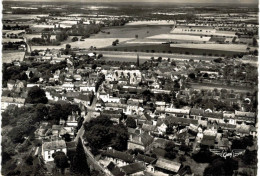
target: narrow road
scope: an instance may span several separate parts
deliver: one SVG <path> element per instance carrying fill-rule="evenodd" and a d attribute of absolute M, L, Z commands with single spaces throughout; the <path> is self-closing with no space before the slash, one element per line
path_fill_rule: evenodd
<path fill-rule="evenodd" d="M 77 134 L 77 135 L 74 140 L 77 142 L 79 138 L 81 138 L 85 152 L 87 156 L 88 163 L 92 163 L 90 164 L 97 170 L 101 171 L 101 173 L 105 176 L 112 176 L 112 174 L 97 161 L 95 159 L 93 155 L 89 150 L 84 144 L 84 141 L 83 136 L 85 131 L 84 126 L 85 125 L 82 125 Z M 95 96 L 91 105 L 92 106 L 88 106 L 87 109 L 88 112 L 84 119 L 84 120 L 83 124 L 90 121 L 92 117 L 92 115 L 95 109 L 97 100 L 96 94 Z"/>

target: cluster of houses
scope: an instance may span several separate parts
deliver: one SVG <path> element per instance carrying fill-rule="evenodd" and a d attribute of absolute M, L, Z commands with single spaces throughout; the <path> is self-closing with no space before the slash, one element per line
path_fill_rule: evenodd
<path fill-rule="evenodd" d="M 87 116 L 87 109 L 95 97 L 97 98 L 91 118 L 97 118 L 100 116 L 106 116 L 116 123 L 124 122 L 125 124 L 129 117 L 135 120 L 136 128 L 132 128 L 128 127 L 129 138 L 127 144 L 128 151 L 141 150 L 143 154 L 140 153 L 133 155 L 128 152 L 117 151 L 111 148 L 101 152 L 101 156 L 97 160 L 114 175 L 137 175 L 141 174 L 162 175 L 176 174 L 183 175 L 189 175 L 189 170 L 182 163 L 165 158 L 165 149 L 167 143 L 172 142 L 176 145 L 176 149 L 184 145 L 192 152 L 198 152 L 202 146 L 218 149 L 228 149 L 232 144 L 233 139 L 250 135 L 256 138 L 256 120 L 257 116 L 255 112 L 251 112 L 239 111 L 218 111 L 215 109 L 204 109 L 197 107 L 191 107 L 185 106 L 181 108 L 177 108 L 173 101 L 178 100 L 192 101 L 192 92 L 197 90 L 191 90 L 183 85 L 183 80 L 188 80 L 188 73 L 203 63 L 185 62 L 183 66 L 176 66 L 172 72 L 170 61 L 160 63 L 157 69 L 145 71 L 138 70 L 135 66 L 123 70 L 118 67 L 108 67 L 105 65 L 94 67 L 90 64 L 85 65 L 84 68 L 74 68 L 74 64 L 72 56 L 68 55 L 61 55 L 59 51 L 55 50 L 40 51 L 33 59 L 37 62 L 49 62 L 52 64 L 57 64 L 65 60 L 67 64 L 66 68 L 56 70 L 48 79 L 44 78 L 41 72 L 35 68 L 29 68 L 25 73 L 29 78 L 31 74 L 36 75 L 40 78 L 36 83 L 32 83 L 24 81 L 7 81 L 7 87 L 3 91 L 12 91 L 22 95 L 15 97 L 6 95 L 1 98 L 3 112 L 9 105 L 15 105 L 21 107 L 25 105 L 26 92 L 33 86 L 39 86 L 44 90 L 49 102 L 65 101 L 70 103 L 79 105 L 82 114 L 73 113 L 69 116 L 67 121 L 61 120 L 58 125 L 52 125 L 43 121 L 35 132 L 35 138 L 42 141 L 42 146 L 38 148 L 37 152 L 45 162 L 53 162 L 52 154 L 58 151 L 62 151 L 66 154 L 70 150 L 75 150 L 76 146 L 75 142 L 68 142 L 66 137 L 73 141 L 77 133 L 77 129 L 79 118 Z M 214 90 L 209 92 L 214 93 L 210 96 L 214 99 L 228 101 L 231 105 L 244 99 L 250 103 L 252 97 L 227 90 L 224 98 L 219 91 Z M 213 82 L 221 79 L 220 71 L 213 71 L 205 68 L 200 70 L 198 74 L 207 75 L 207 80 L 213 80 Z M 149 92 L 155 97 L 159 95 L 170 97 L 170 101 L 158 100 L 155 98 L 148 100 L 145 92 Z M 178 90 L 174 90 L 176 100 L 172 98 L 173 86 L 177 81 L 180 86 Z M 101 74 L 106 78 L 101 85 L 97 86 L 98 78 Z M 212 63 L 204 63 L 210 67 Z M 185 67 L 188 63 L 189 67 Z"/>

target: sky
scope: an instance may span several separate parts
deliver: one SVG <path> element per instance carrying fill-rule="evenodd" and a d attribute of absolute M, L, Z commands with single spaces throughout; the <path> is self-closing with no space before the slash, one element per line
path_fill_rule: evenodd
<path fill-rule="evenodd" d="M 40 1 L 38 2 L 52 1 L 56 1 L 60 2 L 64 1 L 73 2 L 153 2 L 174 3 L 218 3 L 218 4 L 222 3 L 226 3 L 245 4 L 245 3 L 250 4 L 257 4 L 258 2 L 258 0 L 22 0 L 25 1 L 31 1 L 35 2 Z M 6 1 L 20 1 L 18 0 L 3 0 Z"/>

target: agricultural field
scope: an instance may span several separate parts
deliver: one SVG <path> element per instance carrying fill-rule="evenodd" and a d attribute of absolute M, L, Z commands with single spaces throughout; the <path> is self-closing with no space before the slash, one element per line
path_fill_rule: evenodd
<path fill-rule="evenodd" d="M 239 52 L 246 52 L 247 46 L 248 45 L 243 45 L 227 44 L 171 44 L 171 47 L 182 48 L 199 49 L 216 50 L 226 51 Z"/>
<path fill-rule="evenodd" d="M 171 26 L 129 26 L 125 25 L 127 26 L 113 27 L 111 27 L 102 29 L 103 32 L 99 32 L 98 34 L 91 36 L 91 38 L 135 38 L 137 34 L 138 36 L 138 38 L 144 38 L 156 35 L 169 33 L 171 30 Z M 106 34 L 109 32 L 111 34 Z"/>
<path fill-rule="evenodd" d="M 13 61 L 23 61 L 25 54 L 25 52 L 12 51 L 12 52 L 3 51 L 2 54 L 2 62 L 5 63 L 11 63 Z"/>
<path fill-rule="evenodd" d="M 126 24 L 127 26 L 136 25 L 175 25 L 176 23 L 175 21 L 171 21 L 161 20 L 159 21 L 134 21 Z"/>
<path fill-rule="evenodd" d="M 33 38 L 41 38 L 41 34 L 25 34 L 24 36 L 26 39 L 31 40 Z M 49 39 L 53 40 L 56 39 L 56 35 L 51 35 L 51 38 Z"/>
<path fill-rule="evenodd" d="M 50 49 L 58 49 L 65 48 L 66 46 L 66 44 L 70 44 L 72 48 L 81 48 L 88 49 L 92 46 L 97 48 L 101 48 L 105 47 L 112 46 L 112 42 L 118 39 L 119 39 L 119 43 L 123 42 L 134 39 L 132 38 L 106 38 L 105 40 L 100 38 L 101 39 L 95 38 L 86 38 L 88 39 L 84 39 L 84 41 L 81 41 L 71 42 L 71 39 L 70 42 L 65 42 L 64 44 L 57 46 L 31 46 L 32 50 L 41 50 L 49 48 Z"/>
<path fill-rule="evenodd" d="M 22 20 L 29 19 L 27 20 L 33 19 L 37 19 L 39 17 L 49 16 L 50 15 L 40 14 L 23 14 L 25 15 L 17 14 L 4 14 L 3 16 L 3 20 Z"/>
<path fill-rule="evenodd" d="M 92 46 L 97 48 L 101 48 L 109 46 L 112 46 L 112 42 L 118 39 L 120 44 L 120 42 L 122 42 L 134 39 L 132 38 L 108 38 L 104 39 L 100 38 L 86 38 L 88 39 L 84 39 L 84 41 L 79 41 L 68 43 L 70 44 L 72 48 L 77 48 L 75 47 L 82 48 L 90 48 Z"/>
<path fill-rule="evenodd" d="M 2 41 L 2 43 L 7 43 L 12 42 L 12 43 L 24 41 L 24 39 L 19 39 L 7 38 L 3 38 Z"/>
<path fill-rule="evenodd" d="M 155 39 L 163 39 L 176 40 L 180 40 L 195 41 L 199 41 L 204 42 L 205 40 L 205 42 L 209 41 L 211 37 L 198 36 L 188 35 L 182 35 L 166 34 L 158 34 L 160 35 L 150 36 L 152 37 L 148 37 L 146 38 Z"/>

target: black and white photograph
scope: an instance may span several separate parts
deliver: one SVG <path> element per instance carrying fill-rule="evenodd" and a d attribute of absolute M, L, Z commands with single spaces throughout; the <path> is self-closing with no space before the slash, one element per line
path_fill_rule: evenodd
<path fill-rule="evenodd" d="M 1 64 L 1 160 L 0 175 L 5 176 L 256 176 L 260 173 L 258 169 L 258 85 L 259 22 L 259 0 L 37 0 L 1 0 L 2 7 Z"/>

